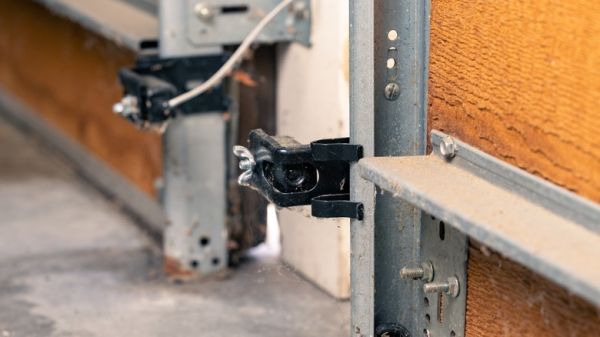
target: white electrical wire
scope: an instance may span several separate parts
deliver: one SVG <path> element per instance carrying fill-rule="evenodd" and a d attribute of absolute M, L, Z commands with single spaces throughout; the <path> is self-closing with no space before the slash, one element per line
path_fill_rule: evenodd
<path fill-rule="evenodd" d="M 222 67 L 206 81 L 197 87 L 191 90 L 169 100 L 168 102 L 169 108 L 175 107 L 197 96 L 202 94 L 213 87 L 219 84 L 222 80 L 233 68 L 241 59 L 247 50 L 260 34 L 267 24 L 294 0 L 283 0 L 272 10 L 267 14 L 245 38 L 237 49 Z"/>

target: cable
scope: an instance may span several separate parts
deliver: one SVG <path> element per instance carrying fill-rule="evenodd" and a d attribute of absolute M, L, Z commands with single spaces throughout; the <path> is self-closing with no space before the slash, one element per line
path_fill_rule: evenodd
<path fill-rule="evenodd" d="M 168 107 L 171 108 L 175 107 L 203 93 L 220 83 L 222 80 L 233 68 L 241 59 L 247 50 L 260 34 L 267 24 L 294 0 L 282 0 L 274 9 L 265 16 L 247 36 L 242 42 L 238 48 L 219 70 L 206 81 L 201 84 L 197 87 L 191 90 L 169 100 L 168 103 Z"/>

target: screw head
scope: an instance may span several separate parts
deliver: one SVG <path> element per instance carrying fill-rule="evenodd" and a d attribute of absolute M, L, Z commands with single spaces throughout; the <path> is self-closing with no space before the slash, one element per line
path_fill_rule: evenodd
<path fill-rule="evenodd" d="M 392 101 L 396 100 L 399 97 L 400 93 L 400 87 L 397 83 L 393 82 L 392 83 L 388 83 L 385 88 L 384 93 L 386 99 Z"/>
<path fill-rule="evenodd" d="M 194 7 L 194 12 L 199 19 L 206 22 L 210 21 L 214 18 L 215 12 L 210 6 L 204 3 L 197 3 Z"/>
<path fill-rule="evenodd" d="M 448 136 L 444 138 L 443 138 L 439 146 L 440 153 L 447 159 L 449 160 L 455 157 L 457 148 L 456 144 L 453 138 Z"/>
<path fill-rule="evenodd" d="M 308 7 L 305 1 L 294 1 L 290 7 L 290 11 L 295 15 L 296 19 L 301 20 L 305 20 L 308 18 L 309 14 Z"/>

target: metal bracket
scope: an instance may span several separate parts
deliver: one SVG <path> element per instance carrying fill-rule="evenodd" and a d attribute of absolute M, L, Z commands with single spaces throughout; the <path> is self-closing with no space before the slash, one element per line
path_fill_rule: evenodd
<path fill-rule="evenodd" d="M 226 46 L 239 44 L 264 16 L 272 10 L 281 0 L 182 0 L 180 1 L 161 1 L 159 10 L 161 27 L 160 34 L 160 52 L 163 57 L 182 56 L 219 53 Z M 287 11 L 283 11 L 270 22 L 256 39 L 256 43 L 270 43 L 296 41 L 305 45 L 310 45 L 311 15 L 311 0 L 297 0 L 292 2 Z"/>
<path fill-rule="evenodd" d="M 460 337 L 464 336 L 465 326 L 466 300 L 468 241 L 465 235 L 444 222 L 426 214 L 423 214 L 421 230 L 421 259 L 432 266 L 431 279 L 423 283 L 423 314 L 417 320 L 422 322 L 424 336 L 452 336 Z"/>
<path fill-rule="evenodd" d="M 190 43 L 196 46 L 225 45 L 232 45 L 240 43 L 262 17 L 278 4 L 282 0 L 254 0 L 250 1 L 230 0 L 187 0 L 187 7 L 192 10 L 187 11 L 184 19 L 187 38 Z M 277 16 L 265 29 L 256 42 L 269 43 L 288 41 L 296 41 L 308 46 L 310 39 L 311 15 L 310 8 L 310 0 L 297 0 L 292 3 L 287 11 Z"/>
<path fill-rule="evenodd" d="M 287 207 L 310 204 L 312 208 L 312 215 L 316 217 L 345 217 L 359 219 L 363 218 L 363 207 L 361 203 L 349 201 L 349 170 L 350 162 L 358 161 L 362 156 L 362 149 L 360 145 L 349 144 L 349 138 L 331 139 L 326 139 L 313 142 L 309 145 L 299 143 L 292 138 L 283 136 L 273 137 L 258 129 L 251 132 L 249 136 L 249 149 L 241 146 L 236 146 L 233 153 L 240 158 L 240 169 L 244 170 L 238 181 L 240 185 L 248 186 L 258 191 L 270 201 L 280 207 Z"/>
<path fill-rule="evenodd" d="M 361 175 L 366 179 L 441 220 L 484 245 L 544 276 L 595 304 L 600 305 L 600 260 L 592 257 L 600 257 L 600 206 L 575 194 L 519 169 L 438 131 L 433 130 L 431 140 L 434 151 L 428 156 L 364 158 L 359 164 Z"/>
<path fill-rule="evenodd" d="M 170 98 L 187 91 L 208 79 L 228 59 L 226 54 L 208 56 L 177 58 L 162 59 L 155 55 L 148 55 L 140 57 L 133 68 L 125 68 L 120 70 L 119 75 L 120 82 L 124 88 L 124 98 L 113 107 L 114 112 L 123 116 L 133 123 L 141 127 L 163 122 L 180 114 L 189 114 L 202 112 L 225 111 L 228 106 L 228 100 L 219 85 L 203 95 L 198 96 L 174 109 L 165 108 L 165 105 Z"/>

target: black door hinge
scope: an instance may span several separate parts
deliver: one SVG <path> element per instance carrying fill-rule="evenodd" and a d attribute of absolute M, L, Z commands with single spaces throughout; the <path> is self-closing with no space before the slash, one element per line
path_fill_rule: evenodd
<path fill-rule="evenodd" d="M 362 203 L 350 201 L 349 192 L 349 179 L 350 163 L 355 162 L 362 158 L 363 152 L 362 145 L 349 144 L 349 138 L 327 139 L 316 141 L 309 144 L 301 144 L 292 138 L 284 136 L 270 136 L 261 129 L 251 131 L 249 138 L 249 147 L 236 146 L 233 151 L 240 159 L 240 168 L 244 171 L 237 180 L 241 185 L 248 186 L 257 190 L 270 201 L 280 207 L 288 207 L 302 205 L 311 205 L 313 216 L 323 218 L 344 217 L 362 220 L 364 211 Z"/>

